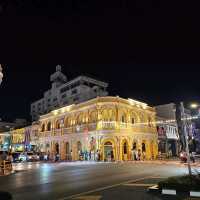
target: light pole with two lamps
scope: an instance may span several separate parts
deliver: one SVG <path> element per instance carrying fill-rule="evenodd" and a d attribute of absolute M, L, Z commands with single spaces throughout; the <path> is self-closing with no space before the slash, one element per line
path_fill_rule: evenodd
<path fill-rule="evenodd" d="M 188 123 L 186 123 L 188 119 L 188 118 L 185 113 L 185 110 L 183 102 L 181 102 L 181 113 L 182 113 L 181 117 L 183 117 L 183 124 L 184 136 L 186 148 L 187 157 L 188 169 L 190 177 L 192 174 L 191 166 L 190 153 L 188 141 L 188 136 L 189 134 L 187 132 L 187 126 L 186 124 Z M 196 103 L 192 103 L 190 106 L 190 108 L 195 109 L 200 105 Z"/>

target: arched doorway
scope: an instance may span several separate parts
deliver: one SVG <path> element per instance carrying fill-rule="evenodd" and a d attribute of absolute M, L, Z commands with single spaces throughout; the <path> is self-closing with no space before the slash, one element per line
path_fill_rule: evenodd
<path fill-rule="evenodd" d="M 57 142 L 55 145 L 55 153 L 58 153 L 59 155 L 59 144 Z"/>
<path fill-rule="evenodd" d="M 125 139 L 122 144 L 122 159 L 125 161 L 129 160 L 128 159 L 128 143 Z"/>
<path fill-rule="evenodd" d="M 66 153 L 65 151 L 66 155 L 66 160 L 70 160 L 70 149 L 69 142 L 66 142 L 65 146 L 66 144 L 65 149 L 66 147 Z"/>
<path fill-rule="evenodd" d="M 104 161 L 113 161 L 114 159 L 114 151 L 112 142 L 108 141 L 109 142 L 104 143 Z"/>
<path fill-rule="evenodd" d="M 82 160 L 82 145 L 80 141 L 78 141 L 77 144 L 77 156 L 78 160 Z"/>

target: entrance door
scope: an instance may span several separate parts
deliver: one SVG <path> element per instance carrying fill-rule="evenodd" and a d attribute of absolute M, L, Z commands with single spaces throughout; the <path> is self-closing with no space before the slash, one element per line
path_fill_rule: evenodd
<path fill-rule="evenodd" d="M 69 142 L 66 142 L 66 160 L 70 160 L 70 153 Z"/>
<path fill-rule="evenodd" d="M 80 141 L 78 142 L 77 143 L 77 156 L 78 160 L 82 160 L 82 146 Z"/>
<path fill-rule="evenodd" d="M 128 160 L 128 146 L 126 140 L 123 144 L 123 160 L 126 161 Z"/>
<path fill-rule="evenodd" d="M 57 142 L 55 145 L 55 149 L 56 153 L 60 154 L 59 153 L 59 144 Z"/>
<path fill-rule="evenodd" d="M 104 145 L 104 159 L 105 161 L 109 161 L 109 162 L 114 160 L 114 156 L 113 147 L 111 142 L 106 142 Z"/>

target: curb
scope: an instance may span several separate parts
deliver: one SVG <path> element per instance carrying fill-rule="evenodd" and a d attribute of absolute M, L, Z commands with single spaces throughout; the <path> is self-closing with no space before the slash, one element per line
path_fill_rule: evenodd
<path fill-rule="evenodd" d="M 5 175 L 1 174 L 0 173 L 0 177 L 7 176 L 17 173 L 16 172 L 14 169 L 11 173 L 3 174 Z"/>
<path fill-rule="evenodd" d="M 155 185 L 150 187 L 146 190 L 149 192 L 156 193 L 154 192 L 158 193 L 158 192 L 162 194 L 163 195 L 170 195 L 177 196 L 179 194 L 187 194 L 187 196 L 192 197 L 200 197 L 200 191 L 193 191 L 183 192 L 171 189 L 167 189 L 165 188 L 161 189 L 157 186 L 159 185 Z"/>

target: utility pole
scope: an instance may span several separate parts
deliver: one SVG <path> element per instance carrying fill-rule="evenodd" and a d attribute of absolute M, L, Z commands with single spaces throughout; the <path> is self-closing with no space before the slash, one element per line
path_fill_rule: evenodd
<path fill-rule="evenodd" d="M 185 149 L 187 154 L 187 158 L 188 170 L 190 177 L 192 174 L 190 161 L 190 157 L 189 148 L 188 141 L 187 126 L 186 128 L 187 124 L 186 125 L 187 116 L 185 115 L 185 111 L 183 102 L 180 103 L 181 107 L 181 118 L 183 117 L 182 121 L 183 123 L 184 138 L 185 140 L 186 149 Z"/>

